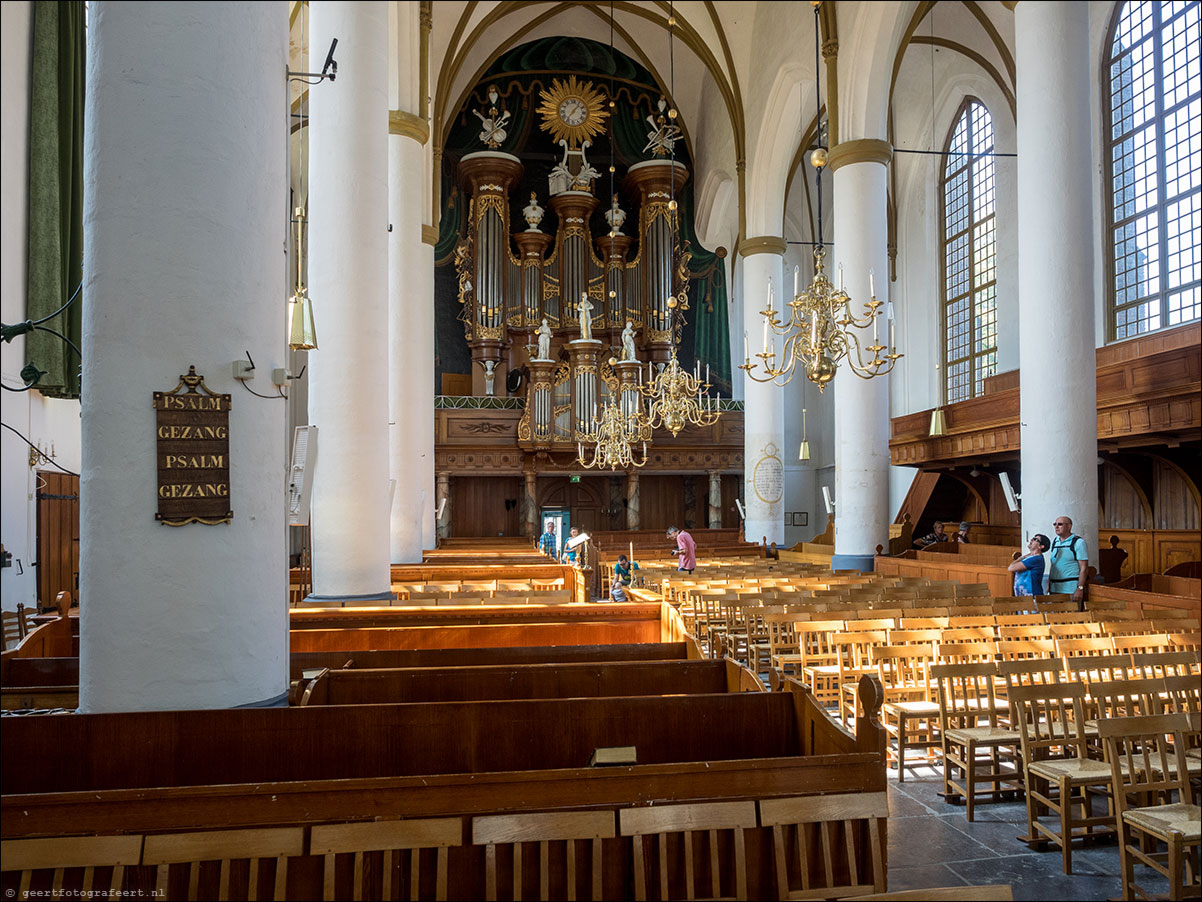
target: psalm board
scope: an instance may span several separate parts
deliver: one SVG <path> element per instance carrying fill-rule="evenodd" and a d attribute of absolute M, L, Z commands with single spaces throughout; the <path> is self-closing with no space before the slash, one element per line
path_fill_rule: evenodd
<path fill-rule="evenodd" d="M 187 375 L 182 375 L 178 384 L 171 392 L 153 392 L 153 403 L 156 413 L 158 483 L 157 487 L 158 505 L 155 519 L 167 525 L 180 526 L 192 523 L 211 524 L 228 523 L 232 518 L 230 491 L 229 416 L 231 395 L 212 393 L 191 365 Z"/>

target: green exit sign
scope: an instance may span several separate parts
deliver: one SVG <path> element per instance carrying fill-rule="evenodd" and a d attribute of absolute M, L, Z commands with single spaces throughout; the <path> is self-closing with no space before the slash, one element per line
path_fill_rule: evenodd
<path fill-rule="evenodd" d="M 582 478 L 578 475 L 573 475 L 569 478 L 570 483 L 580 483 Z"/>

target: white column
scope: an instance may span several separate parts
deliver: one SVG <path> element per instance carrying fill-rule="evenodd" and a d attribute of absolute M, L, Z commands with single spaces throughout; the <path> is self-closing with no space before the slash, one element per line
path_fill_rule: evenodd
<path fill-rule="evenodd" d="M 783 504 L 784 473 L 783 468 L 783 393 L 780 387 L 770 382 L 761 383 L 745 378 L 744 496 L 746 540 L 758 543 L 763 538 L 781 545 L 784 541 Z M 764 318 L 759 312 L 766 307 L 769 283 L 773 287 L 774 305 L 779 309 L 782 297 L 784 240 L 777 237 L 750 238 L 739 247 L 742 255 L 744 324 L 753 361 L 761 363 L 754 355 L 764 350 Z M 781 361 L 782 343 L 779 337 L 775 339 L 778 365 Z M 741 363 L 743 356 L 741 346 L 736 353 Z M 764 373 L 762 365 L 756 372 L 762 377 Z M 770 347 L 773 338 L 770 334 L 768 340 Z"/>
<path fill-rule="evenodd" d="M 722 528 L 721 488 L 721 471 L 708 471 L 708 526 L 712 529 Z"/>
<path fill-rule="evenodd" d="M 338 80 L 310 88 L 310 287 L 320 350 L 309 354 L 310 421 L 319 428 L 319 451 L 313 476 L 312 525 L 315 600 L 390 600 L 389 535 L 387 244 L 388 207 L 387 4 L 352 1 L 312 5 L 309 41 L 314 48 L 325 48 L 337 37 Z"/>
<path fill-rule="evenodd" d="M 428 455 L 420 461 L 420 475 L 427 500 L 422 517 L 422 536 L 423 548 L 432 549 L 437 545 L 437 524 L 435 514 L 438 501 L 435 474 L 435 424 L 434 399 L 436 392 L 434 373 L 434 246 L 438 234 L 425 236 L 419 249 L 420 263 L 415 276 L 415 292 L 428 301 L 423 313 L 428 319 L 428 325 L 421 327 L 428 330 L 429 340 L 423 347 L 417 348 L 415 353 L 423 362 L 415 377 L 414 396 L 415 409 L 411 416 L 414 431 L 421 433 L 420 446 L 430 449 Z"/>
<path fill-rule="evenodd" d="M 394 485 L 391 512 L 391 563 L 410 563 L 422 561 L 424 520 L 432 519 L 435 502 L 423 476 L 433 462 L 433 297 L 421 291 L 424 280 L 418 274 L 425 262 L 421 233 L 422 222 L 421 207 L 424 151 L 420 143 L 408 135 L 395 133 L 389 136 L 389 220 L 393 230 L 389 234 L 389 436 L 390 470 Z"/>
<path fill-rule="evenodd" d="M 831 563 L 835 569 L 872 570 L 876 545 L 888 547 L 889 503 L 889 378 L 883 375 L 866 380 L 852 372 L 845 358 L 840 364 L 833 385 L 835 405 L 835 553 Z M 892 152 L 886 141 L 863 139 L 837 145 L 831 150 L 829 165 L 833 175 L 836 212 L 834 219 L 834 245 L 827 255 L 832 279 L 838 284 L 838 266 L 842 263 L 845 288 L 851 296 L 853 313 L 861 316 L 870 294 L 870 271 L 874 271 L 877 294 L 884 301 L 888 291 L 887 244 L 887 163 Z M 870 340 L 870 331 L 862 337 Z"/>
<path fill-rule="evenodd" d="M 1052 522 L 1058 514 L 1071 517 L 1075 533 L 1085 538 L 1096 561 L 1098 516 L 1094 260 L 1092 240 L 1091 170 L 1080 162 L 1090 159 L 1091 121 L 1088 5 L 1066 2 L 1021 2 L 1016 7 L 1018 205 L 1021 227 L 1018 231 L 1019 266 L 1021 499 L 1024 541 L 1036 532 L 1052 536 Z"/>
<path fill-rule="evenodd" d="M 288 635 L 285 503 L 285 402 L 255 397 L 232 380 L 231 364 L 251 353 L 257 366 L 254 388 L 271 395 L 270 372 L 286 365 L 284 320 L 287 286 L 287 7 L 285 3 L 95 3 L 90 6 L 85 147 L 82 446 L 80 696 L 84 712 L 212 708 L 284 702 L 288 686 Z M 171 390 L 192 364 L 213 392 L 233 394 L 229 425 L 230 524 L 171 527 L 156 522 L 156 419 L 151 392 Z M 216 76 L 238 90 L 213 90 Z"/>

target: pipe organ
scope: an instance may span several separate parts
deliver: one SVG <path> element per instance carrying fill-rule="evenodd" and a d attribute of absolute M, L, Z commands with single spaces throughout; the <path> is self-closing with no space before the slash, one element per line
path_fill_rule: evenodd
<path fill-rule="evenodd" d="M 464 155 L 457 172 L 470 203 L 466 235 L 456 252 L 460 313 L 473 360 L 474 384 L 482 374 L 528 367 L 526 412 L 519 427 L 519 444 L 530 450 L 570 449 L 595 434 L 601 406 L 612 394 L 628 413 L 638 406 L 639 355 L 661 367 L 669 358 L 680 322 L 673 309 L 686 310 L 688 252 L 679 248 L 675 197 L 690 176 L 685 166 L 670 159 L 653 159 L 631 165 L 622 183 L 627 198 L 638 196 L 635 235 L 622 231 L 628 217 L 615 193 L 603 214 L 609 230 L 594 236 L 592 221 L 601 201 L 593 191 L 600 174 L 585 159 L 589 136 L 597 132 L 604 115 L 600 97 L 590 85 L 555 84 L 564 97 L 544 95 L 544 126 L 563 148 L 563 161 L 550 172 L 548 205 L 555 216 L 554 232 L 542 230 L 545 212 L 534 193 L 521 211 L 528 227 L 511 232 L 511 193 L 525 172 L 520 158 L 494 149 Z M 634 343 L 619 338 L 629 322 L 637 338 Z M 573 103 L 578 96 L 589 113 L 584 116 Z"/>

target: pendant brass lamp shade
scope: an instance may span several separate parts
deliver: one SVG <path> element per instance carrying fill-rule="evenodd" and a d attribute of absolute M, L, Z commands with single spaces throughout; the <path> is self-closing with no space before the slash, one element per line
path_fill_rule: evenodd
<path fill-rule="evenodd" d="M 304 209 L 298 206 L 294 212 L 297 225 L 297 282 L 295 292 L 289 300 L 289 348 L 293 350 L 313 350 L 317 349 L 312 303 L 303 280 L 303 256 L 302 252 L 304 232 Z"/>

